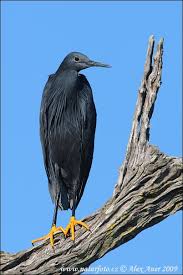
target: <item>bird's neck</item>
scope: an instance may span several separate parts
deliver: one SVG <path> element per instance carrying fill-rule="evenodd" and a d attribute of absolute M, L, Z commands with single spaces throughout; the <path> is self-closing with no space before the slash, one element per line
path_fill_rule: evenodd
<path fill-rule="evenodd" d="M 77 95 L 77 91 L 76 87 L 78 86 L 78 80 L 79 76 L 77 71 L 73 70 L 63 70 L 56 73 L 56 77 L 57 87 L 60 87 L 63 95 L 65 97 L 68 99 L 73 101 Z"/>
<path fill-rule="evenodd" d="M 61 64 L 58 69 L 57 68 L 56 74 L 69 73 L 74 74 L 78 74 L 78 72 L 72 68 L 68 68 L 68 66 L 67 66 L 63 63 L 61 63 Z"/>

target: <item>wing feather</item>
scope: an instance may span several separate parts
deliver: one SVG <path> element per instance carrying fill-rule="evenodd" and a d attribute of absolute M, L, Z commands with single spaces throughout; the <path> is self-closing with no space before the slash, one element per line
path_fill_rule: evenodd
<path fill-rule="evenodd" d="M 58 190 L 61 190 L 61 194 L 60 207 L 66 209 L 73 207 L 73 198 L 76 198 L 75 206 L 77 206 L 82 196 L 89 174 L 92 162 L 94 145 L 94 139 L 96 123 L 96 112 L 90 85 L 84 75 L 79 75 L 76 89 L 77 91 L 70 92 L 70 97 L 64 96 L 69 94 L 69 92 L 64 90 L 62 84 L 55 83 L 55 75 L 51 75 L 48 80 L 43 93 L 40 116 L 40 132 L 44 161 L 45 167 L 49 182 L 49 188 L 52 199 L 55 201 Z"/>
<path fill-rule="evenodd" d="M 89 174 L 91 167 L 93 157 L 94 145 L 94 141 L 96 125 L 96 111 L 91 88 L 89 83 L 84 75 L 80 75 L 80 76 L 82 83 L 82 87 L 80 95 L 81 117 L 81 151 L 80 175 L 80 180 L 77 191 L 76 198 L 76 208 L 79 203 L 83 193 Z"/>

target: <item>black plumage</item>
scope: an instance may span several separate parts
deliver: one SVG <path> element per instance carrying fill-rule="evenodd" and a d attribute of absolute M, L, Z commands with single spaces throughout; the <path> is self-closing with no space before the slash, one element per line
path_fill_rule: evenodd
<path fill-rule="evenodd" d="M 52 199 L 55 204 L 55 208 L 51 232 L 46 236 L 33 241 L 33 243 L 49 236 L 53 246 L 53 234 L 59 230 L 55 227 L 58 207 L 64 210 L 72 209 L 72 215 L 70 224 L 65 230 L 61 228 L 65 235 L 70 229 L 72 232 L 72 239 L 74 239 L 73 229 L 76 223 L 88 228 L 85 224 L 74 219 L 75 214 L 75 210 L 82 196 L 92 163 L 96 122 L 96 111 L 91 88 L 89 83 L 84 75 L 79 73 L 82 70 L 93 66 L 106 67 L 110 66 L 98 62 L 92 61 L 86 56 L 77 52 L 73 52 L 66 56 L 55 74 L 50 75 L 44 89 L 42 98 L 40 116 L 40 134 L 45 167 L 48 179 L 49 189 Z"/>
<path fill-rule="evenodd" d="M 60 208 L 66 209 L 71 208 L 72 210 L 75 202 L 75 209 L 76 208 L 82 196 L 89 173 L 92 161 L 94 144 L 94 139 L 96 123 L 96 112 L 90 85 L 84 75 L 79 74 L 75 71 L 63 71 L 49 77 L 48 81 L 44 90 L 41 106 L 40 121 L 40 126 L 41 140 L 43 151 L 45 166 L 49 182 L 49 189 L 53 201 L 56 202 L 59 191 L 61 189 L 61 194 L 59 204 Z"/>

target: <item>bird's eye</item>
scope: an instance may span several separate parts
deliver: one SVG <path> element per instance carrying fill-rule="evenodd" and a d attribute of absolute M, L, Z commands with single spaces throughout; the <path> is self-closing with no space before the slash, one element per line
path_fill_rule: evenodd
<path fill-rule="evenodd" d="M 79 61 L 79 57 L 76 57 L 74 58 L 77 63 Z"/>

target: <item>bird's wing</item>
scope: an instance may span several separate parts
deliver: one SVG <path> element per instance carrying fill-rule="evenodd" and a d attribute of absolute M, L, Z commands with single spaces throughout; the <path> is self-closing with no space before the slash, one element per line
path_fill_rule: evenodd
<path fill-rule="evenodd" d="M 49 154 L 48 152 L 49 150 L 48 128 L 48 119 L 47 115 L 48 101 L 51 95 L 51 88 L 54 77 L 54 74 L 50 75 L 44 89 L 42 97 L 40 113 L 40 136 L 42 148 L 43 156 L 44 160 L 44 164 L 48 179 L 50 182 L 51 174 L 48 156 Z"/>
<path fill-rule="evenodd" d="M 75 87 L 66 103 L 64 103 L 65 109 L 62 113 L 62 108 L 60 107 L 64 99 L 63 96 L 61 100 L 57 100 L 58 104 L 55 109 L 56 103 L 54 104 L 54 108 L 50 107 L 49 121 L 51 121 L 51 111 L 55 108 L 54 123 L 49 127 L 52 133 L 49 137 L 50 141 L 49 148 L 52 162 L 57 164 L 59 168 L 61 178 L 60 183 L 61 189 L 64 185 L 64 192 L 67 192 L 70 208 L 73 208 L 73 200 L 75 196 L 75 207 L 77 207 L 83 193 L 86 182 L 88 177 L 92 162 L 93 154 L 94 140 L 96 121 L 96 112 L 90 85 L 83 75 L 79 75 L 78 87 Z M 78 94 L 76 98 L 76 90 Z"/>
<path fill-rule="evenodd" d="M 55 84 L 54 76 L 50 76 L 44 90 L 42 99 L 40 117 L 40 133 L 45 167 L 49 181 L 49 189 L 53 200 L 55 200 L 59 187 L 61 190 L 61 199 L 59 205 L 65 209 L 67 209 L 69 204 L 71 209 L 73 206 L 73 196 L 76 195 L 76 207 L 81 199 L 91 166 L 93 154 L 95 128 L 96 124 L 96 113 L 90 85 L 84 76 L 80 75 L 78 100 L 79 104 L 72 104 L 76 99 L 71 96 L 67 103 L 64 94 L 69 93 L 63 90 L 69 87 L 63 87 Z M 58 86 L 60 91 L 58 93 Z M 74 95 L 74 90 L 72 94 Z"/>
<path fill-rule="evenodd" d="M 81 117 L 81 141 L 80 146 L 81 150 L 80 169 L 80 178 L 76 196 L 76 207 L 78 205 L 83 193 L 89 174 L 92 162 L 93 156 L 94 144 L 94 140 L 96 124 L 96 111 L 93 99 L 92 92 L 91 88 L 89 83 L 84 75 L 80 75 L 80 76 L 82 83 L 82 88 L 80 94 Z"/>
<path fill-rule="evenodd" d="M 58 104 L 56 95 L 58 94 L 62 95 L 62 85 L 57 84 L 55 74 L 49 75 L 49 77 L 44 89 L 41 103 L 40 116 L 40 136 L 41 142 L 45 168 L 48 179 L 48 183 L 50 195 L 51 195 L 52 201 L 56 203 L 58 194 L 61 190 L 61 195 L 59 205 L 60 209 L 68 209 L 69 205 L 67 193 L 67 189 L 64 183 L 60 170 L 62 170 L 60 166 L 54 160 L 52 152 L 53 151 L 52 140 L 53 142 L 51 131 L 52 133 L 52 125 L 54 125 L 55 117 L 55 110 L 54 106 Z M 59 105 L 60 112 L 63 106 Z M 56 151 L 59 152 L 59 146 Z M 60 91 L 57 90 L 59 86 Z"/>

